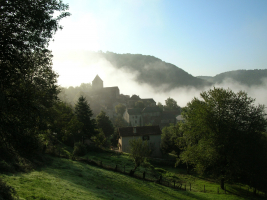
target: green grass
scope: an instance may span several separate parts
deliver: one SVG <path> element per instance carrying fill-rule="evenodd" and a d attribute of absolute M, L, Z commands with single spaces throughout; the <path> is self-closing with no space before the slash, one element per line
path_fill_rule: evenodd
<path fill-rule="evenodd" d="M 187 191 L 177 190 L 159 185 L 152 182 L 144 182 L 129 176 L 79 162 L 60 158 L 56 158 L 48 156 L 47 158 L 52 161 L 45 166 L 29 173 L 21 173 L 2 175 L 1 176 L 7 183 L 15 188 L 21 199 L 38 199 L 42 200 L 55 199 L 204 199 L 251 199 L 256 198 L 243 186 L 231 185 L 227 185 L 227 195 L 221 189 L 219 194 L 216 193 L 219 186 L 216 182 L 199 177 L 195 175 L 187 175 L 185 169 L 174 168 L 167 165 L 160 165 L 161 162 L 156 162 L 150 161 L 155 165 L 147 164 L 138 168 L 136 174 L 142 177 L 143 170 L 147 173 L 146 177 L 153 178 L 150 174 L 162 175 L 163 180 L 176 180 L 176 185 L 183 184 L 181 188 L 187 187 Z M 114 169 L 116 165 L 123 171 L 125 165 L 125 171 L 128 172 L 135 167 L 128 154 L 119 154 L 112 151 L 105 151 L 103 152 L 90 152 L 82 158 L 91 159 L 106 166 L 110 166 Z M 60 153 L 71 157 L 72 148 L 62 148 Z M 191 191 L 188 190 L 191 183 Z M 205 194 L 204 191 L 204 184 L 205 186 Z"/>
<path fill-rule="evenodd" d="M 211 182 L 198 178 L 181 174 L 179 178 L 187 179 L 193 182 L 192 185 L 192 191 L 185 191 L 177 190 L 159 185 L 152 182 L 145 182 L 128 176 L 78 162 L 61 158 L 48 157 L 51 161 L 45 166 L 29 173 L 3 174 L 1 176 L 7 183 L 15 188 L 20 198 L 29 200 L 34 199 L 45 200 L 62 199 L 66 200 L 71 199 L 162 199 L 200 199 L 204 200 L 211 199 L 227 199 L 231 200 L 238 199 L 245 199 L 247 198 L 229 194 L 217 194 L 217 185 Z M 131 162 L 127 155 L 112 155 L 109 153 L 103 153 L 102 156 L 92 155 L 101 160 L 102 159 L 107 161 L 110 160 L 110 164 L 115 160 L 119 161 L 123 164 Z M 203 192 L 201 188 L 205 183 L 206 187 L 206 193 Z M 178 176 L 173 168 L 173 174 Z M 253 199 L 250 195 L 247 199 Z"/>

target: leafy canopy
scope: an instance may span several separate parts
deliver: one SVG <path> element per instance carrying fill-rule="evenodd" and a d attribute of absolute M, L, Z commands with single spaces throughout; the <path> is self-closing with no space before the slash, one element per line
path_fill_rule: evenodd
<path fill-rule="evenodd" d="M 48 128 L 49 109 L 57 99 L 58 89 L 56 84 L 57 80 L 57 75 L 52 69 L 52 55 L 47 47 L 55 32 L 60 28 L 59 24 L 59 20 L 69 15 L 66 11 L 69 7 L 60 1 L 54 0 L 45 0 L 41 1 L 35 0 L 2 0 L 0 3 L 0 11 L 1 15 L 0 20 L 1 37 L 0 42 L 0 138 L 0 146 L 1 152 L 12 152 L 12 154 L 32 154 L 38 147 L 38 134 L 46 132 Z M 58 15 L 54 15 L 56 11 Z"/>
<path fill-rule="evenodd" d="M 129 141 L 130 147 L 130 152 L 131 156 L 133 159 L 135 163 L 135 167 L 134 171 L 138 167 L 143 163 L 145 162 L 146 158 L 150 156 L 152 152 L 152 148 L 150 147 L 148 142 L 147 141 L 147 140 L 143 142 L 141 138 L 137 138 L 139 139 L 133 139 Z"/>
<path fill-rule="evenodd" d="M 223 180 L 235 180 L 249 184 L 254 187 L 257 186 L 255 181 L 258 177 L 258 182 L 266 182 L 267 178 L 266 173 L 267 161 L 266 141 L 262 139 L 267 123 L 265 118 L 264 105 L 254 106 L 255 100 L 249 97 L 242 91 L 235 93 L 229 89 L 227 90 L 220 88 L 215 88 L 200 94 L 202 100 L 195 98 L 189 102 L 183 112 L 183 117 L 185 118 L 184 131 L 184 136 L 187 145 L 184 152 L 181 155 L 181 160 L 186 163 L 194 165 L 196 170 L 202 173 L 207 173 L 212 175 L 221 179 L 223 184 Z M 259 170 L 261 167 L 262 171 Z M 257 166 L 257 171 L 255 166 Z"/>
<path fill-rule="evenodd" d="M 114 127 L 111 121 L 104 111 L 102 111 L 97 115 L 96 120 L 97 127 L 103 131 L 106 137 L 110 137 L 114 132 Z"/>

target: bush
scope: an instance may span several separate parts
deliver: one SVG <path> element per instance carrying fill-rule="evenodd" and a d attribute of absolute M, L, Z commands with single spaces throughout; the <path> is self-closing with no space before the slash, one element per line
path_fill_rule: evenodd
<path fill-rule="evenodd" d="M 1 161 L 0 162 L 0 171 L 3 172 L 14 172 L 15 170 L 13 166 L 9 163 L 3 160 Z"/>
<path fill-rule="evenodd" d="M 16 196 L 16 192 L 14 188 L 8 185 L 1 179 L 0 180 L 0 200 L 11 200 L 18 199 L 18 198 L 14 196 Z"/>
<path fill-rule="evenodd" d="M 83 144 L 79 142 L 80 143 L 75 143 L 74 146 L 73 156 L 82 156 L 86 155 L 87 152 L 86 145 Z"/>

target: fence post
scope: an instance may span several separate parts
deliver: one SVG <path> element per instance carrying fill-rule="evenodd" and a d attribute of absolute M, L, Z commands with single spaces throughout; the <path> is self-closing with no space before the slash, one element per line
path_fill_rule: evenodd
<path fill-rule="evenodd" d="M 185 185 L 185 192 L 186 190 L 186 183 Z"/>
<path fill-rule="evenodd" d="M 190 192 L 191 190 L 191 182 L 190 184 Z"/>
<path fill-rule="evenodd" d="M 226 185 L 224 189 L 225 191 L 225 195 L 226 193 Z"/>
<path fill-rule="evenodd" d="M 124 174 L 125 172 L 125 164 L 124 166 Z"/>
<path fill-rule="evenodd" d="M 117 165 L 116 163 L 115 171 L 117 171 Z"/>
<path fill-rule="evenodd" d="M 205 184 L 204 186 L 204 194 L 205 192 Z"/>

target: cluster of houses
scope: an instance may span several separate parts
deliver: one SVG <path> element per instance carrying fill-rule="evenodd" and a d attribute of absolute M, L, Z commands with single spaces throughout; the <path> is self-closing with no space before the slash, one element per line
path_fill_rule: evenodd
<path fill-rule="evenodd" d="M 160 109 L 156 104 L 153 98 L 146 99 L 142 99 L 135 95 L 131 96 L 120 94 L 119 87 L 104 87 L 103 82 L 99 76 L 97 75 L 93 81 L 92 80 L 93 97 L 97 98 L 104 106 L 106 114 L 112 119 L 116 116 L 115 109 L 115 105 L 122 104 L 126 106 L 126 109 L 123 115 L 123 119 L 128 123 L 128 127 L 119 128 L 119 135 L 120 137 L 118 142 L 119 150 L 123 152 L 130 152 L 129 143 L 130 139 L 136 139 L 140 138 L 143 140 L 147 140 L 154 148 L 152 156 L 159 157 L 161 154 L 160 150 L 161 134 L 161 129 L 171 123 L 175 123 L 178 121 L 182 120 L 181 116 L 179 111 L 165 111 Z M 136 102 L 142 102 L 145 108 L 135 108 Z"/>

